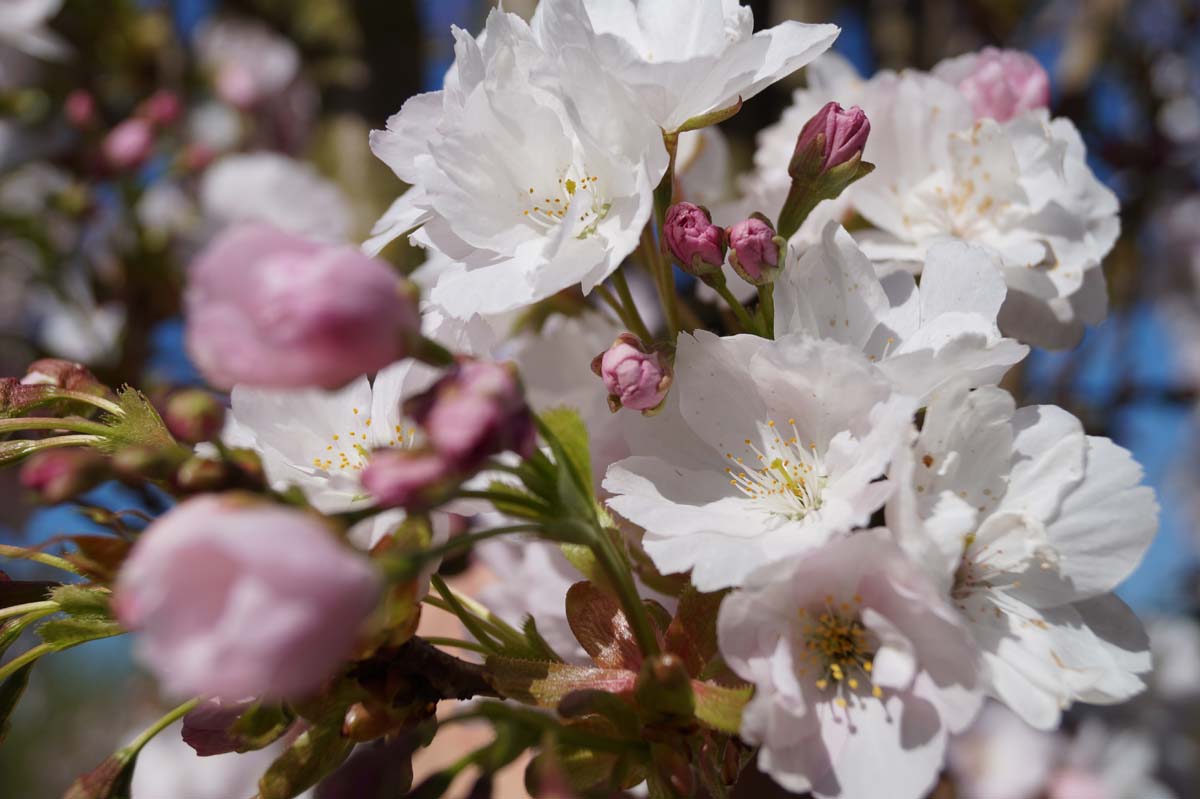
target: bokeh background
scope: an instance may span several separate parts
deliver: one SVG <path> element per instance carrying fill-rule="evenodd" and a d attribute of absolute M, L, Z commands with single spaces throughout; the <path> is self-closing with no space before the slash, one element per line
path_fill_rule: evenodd
<path fill-rule="evenodd" d="M 305 161 L 339 187 L 350 210 L 350 233 L 360 239 L 401 186 L 367 149 L 367 135 L 416 92 L 438 88 L 453 57 L 450 24 L 477 31 L 490 4 L 474 0 L 66 0 L 49 27 L 65 46 L 62 57 L 35 60 L 13 50 L 4 39 L 6 0 L 0 0 L 0 374 L 20 374 L 32 358 L 51 355 L 87 361 L 108 384 L 128 382 L 155 390 L 197 380 L 182 351 L 177 291 L 182 267 L 212 227 L 199 187 L 204 170 L 229 153 L 271 151 Z M 1196 0 L 752 0 L 758 26 L 789 19 L 836 22 L 844 29 L 834 48 L 866 74 L 885 68 L 930 68 L 942 58 L 990 44 L 1032 51 L 1053 78 L 1053 113 L 1073 118 L 1087 144 L 1092 168 L 1121 197 L 1123 236 L 1105 265 L 1111 297 L 1111 316 L 1068 353 L 1035 352 L 1009 385 L 1023 403 L 1058 403 L 1084 420 L 1090 433 L 1109 436 L 1133 451 L 1162 498 L 1162 529 L 1148 557 L 1120 593 L 1150 625 L 1161 669 L 1146 696 L 1123 708 L 1073 711 L 1066 729 L 1072 740 L 1099 734 L 1107 747 L 1140 753 L 1137 768 L 1181 798 L 1200 795 L 1200 632 L 1194 623 L 1200 604 L 1197 575 L 1200 450 L 1195 433 L 1200 369 L 1200 3 Z M 157 701 L 148 683 L 135 675 L 125 638 L 46 658 L 0 752 L 0 796 L 24 799 L 59 796 L 74 775 L 95 765 L 152 714 Z M 11 471 L 0 472 L 0 541 L 30 544 L 87 529 L 89 512 L 156 506 L 162 498 L 109 485 L 93 491 L 85 505 L 41 510 L 25 499 Z M 157 140 L 153 156 L 135 170 L 116 173 L 97 162 L 98 139 L 161 88 L 181 100 L 180 115 Z M 764 93 L 724 126 L 734 166 L 750 164 L 756 131 L 778 119 L 802 74 Z M 71 92 L 82 88 L 96 100 L 93 122 L 73 125 L 65 118 Z M 212 44 L 214 25 L 250 32 L 237 53 Z M 237 90 L 276 73 L 281 78 L 248 101 Z M 421 256 L 399 245 L 388 256 L 413 268 Z M 249 75 L 222 74 L 223 60 L 241 58 Z M 507 9 L 528 15 L 536 0 L 509 0 Z M 506 782 L 498 796 L 519 796 L 518 781 Z M 949 780 L 939 795 L 955 796 Z"/>

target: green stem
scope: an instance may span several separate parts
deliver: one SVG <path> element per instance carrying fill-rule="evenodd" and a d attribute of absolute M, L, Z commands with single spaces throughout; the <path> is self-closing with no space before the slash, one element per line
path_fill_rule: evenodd
<path fill-rule="evenodd" d="M 435 574 L 431 577 L 431 584 L 441 595 L 447 607 L 443 608 L 454 614 L 487 652 L 496 652 L 502 650 L 502 642 L 493 639 L 492 634 L 481 625 L 479 620 L 469 613 L 439 575 Z"/>
<path fill-rule="evenodd" d="M 113 431 L 105 425 L 80 419 L 68 419 L 37 417 L 28 418 L 0 419 L 0 435 L 13 432 L 19 432 L 37 430 L 58 430 L 103 437 L 109 437 Z"/>
<path fill-rule="evenodd" d="M 439 637 L 422 636 L 423 640 L 430 644 L 437 646 L 455 648 L 475 652 L 487 655 L 489 651 L 478 643 L 451 638 Z"/>
<path fill-rule="evenodd" d="M 703 278 L 704 282 L 716 291 L 726 302 L 744 330 L 751 333 L 760 333 L 759 326 L 749 314 L 742 303 L 735 297 L 729 289 L 722 273 L 718 272 Z"/>
<path fill-rule="evenodd" d="M 679 328 L 679 318 L 678 299 L 675 291 L 673 269 L 671 259 L 665 257 L 661 247 L 656 244 L 653 231 L 648 225 L 643 231 L 640 245 L 643 259 L 648 270 L 653 276 L 667 326 L 670 341 L 674 341 L 677 336 Z"/>
<path fill-rule="evenodd" d="M 42 656 L 56 650 L 51 644 L 44 643 L 34 647 L 0 667 L 0 685 L 13 674 L 25 666 L 37 660 Z"/>
<path fill-rule="evenodd" d="M 440 546 L 417 553 L 422 560 L 431 560 L 444 556 L 482 541 L 503 535 L 528 532 L 532 533 L 541 532 L 543 528 L 539 525 L 512 525 L 514 526 L 501 527 L 459 536 Z"/>
<path fill-rule="evenodd" d="M 520 505 L 538 513 L 548 512 L 548 508 L 542 502 L 531 497 L 515 494 L 483 490 L 461 490 L 455 493 L 454 497 L 462 499 L 480 499 L 490 502 L 495 505 L 503 504 Z"/>
<path fill-rule="evenodd" d="M 453 365 L 456 359 L 453 353 L 437 342 L 422 336 L 416 346 L 413 357 L 431 366 L 443 368 Z"/>
<path fill-rule="evenodd" d="M 601 284 L 597 284 L 594 288 L 595 292 L 610 309 L 616 314 L 622 325 L 627 328 L 631 327 L 624 308 L 608 288 Z"/>
<path fill-rule="evenodd" d="M 8 545 L 0 545 L 0 556 L 16 559 L 30 560 L 65 571 L 78 576 L 83 576 L 81 572 L 70 562 L 62 558 L 46 553 Z"/>
<path fill-rule="evenodd" d="M 590 547 L 615 590 L 622 605 L 640 649 L 645 657 L 657 656 L 660 651 L 656 632 L 634 583 L 631 571 L 606 532 L 598 527 L 592 530 Z"/>
<path fill-rule="evenodd" d="M 625 307 L 632 332 L 636 334 L 644 342 L 650 342 L 654 339 L 641 317 L 624 274 L 619 268 L 612 276 L 612 280 Z"/>
<path fill-rule="evenodd" d="M 125 416 L 125 410 L 119 405 L 105 398 L 83 392 L 70 391 L 59 389 L 53 392 L 56 397 L 92 405 L 113 415 L 119 417 Z"/>
<path fill-rule="evenodd" d="M 200 700 L 196 698 L 182 704 L 170 711 L 144 731 L 121 751 L 132 753 L 138 752 L 152 739 L 166 728 L 198 706 Z"/>
<path fill-rule="evenodd" d="M 790 240 L 818 204 L 825 199 L 824 195 L 818 192 L 814 184 L 798 179 L 793 179 L 789 192 L 779 216 L 777 228 L 777 234 L 785 240 Z"/>
<path fill-rule="evenodd" d="M 0 608 L 0 619 L 10 618 L 24 615 L 28 613 L 48 610 L 54 612 L 60 607 L 55 601 L 46 601 L 29 603 Z"/>
<path fill-rule="evenodd" d="M 758 292 L 760 303 L 759 308 L 764 336 L 768 338 L 774 338 L 774 319 L 775 313 L 773 293 L 774 293 L 774 284 L 766 284 L 758 287 Z"/>

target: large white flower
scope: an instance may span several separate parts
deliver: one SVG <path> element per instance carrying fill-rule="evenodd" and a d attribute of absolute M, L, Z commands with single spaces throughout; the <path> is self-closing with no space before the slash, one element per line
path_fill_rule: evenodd
<path fill-rule="evenodd" d="M 365 249 L 374 253 L 396 237 L 419 227 L 412 240 L 446 255 L 453 264 L 439 275 L 429 299 L 453 316 L 501 312 L 526 305 L 579 283 L 586 292 L 613 272 L 635 247 L 652 210 L 652 192 L 666 168 L 666 152 L 658 129 L 637 114 L 627 93 L 584 51 L 572 49 L 553 59 L 545 53 L 526 24 L 514 15 L 496 11 L 490 13 L 485 33 L 477 40 L 455 28 L 457 64 L 447 77 L 444 90 L 412 97 L 371 140 L 373 152 L 413 187 L 381 219 Z"/>
<path fill-rule="evenodd" d="M 998 382 L 1005 372 L 1027 354 L 1029 348 L 1002 336 L 995 322 L 1007 292 L 994 255 L 986 250 L 959 242 L 936 244 L 927 252 L 919 288 L 909 273 L 897 270 L 880 279 L 874 266 L 845 231 L 831 221 L 827 226 L 820 242 L 808 248 L 797 260 L 795 247 L 790 249 L 789 263 L 776 282 L 775 336 L 797 333 L 836 340 L 860 350 L 888 376 L 900 391 L 923 401 L 939 387 L 952 380 L 968 380 L 972 386 Z"/>
<path fill-rule="evenodd" d="M 761 746 L 757 766 L 790 792 L 810 791 L 818 797 L 920 799 L 935 783 L 944 758 L 947 734 L 964 730 L 980 708 L 977 654 L 962 621 L 911 561 L 887 540 L 885 531 L 859 532 L 798 558 L 773 564 L 752 575 L 747 586 L 730 594 L 721 605 L 718 621 L 719 645 L 727 665 L 756 686 L 755 695 L 743 713 L 740 738 Z"/>
<path fill-rule="evenodd" d="M 371 501 L 359 479 L 372 448 L 410 446 L 418 435 L 414 425 L 400 414 L 403 400 L 428 388 L 438 378 L 436 370 L 409 359 L 382 370 L 372 382 L 363 376 L 336 392 L 311 389 L 292 391 L 268 390 L 239 386 L 232 391 L 232 412 L 223 438 L 230 445 L 255 449 L 261 456 L 266 474 L 273 486 L 298 486 L 317 509 L 328 514 L 370 507 Z"/>
<path fill-rule="evenodd" d="M 926 411 L 924 425 L 909 457 L 897 457 L 890 475 L 899 486 L 887 509 L 888 521 L 903 547 L 939 581 L 962 613 L 983 653 L 988 691 L 1038 729 L 1056 727 L 1062 710 L 1075 701 L 1106 704 L 1125 700 L 1145 688 L 1138 675 L 1150 669 L 1148 645 L 1137 618 L 1110 592 L 1134 570 L 1155 534 L 1158 508 L 1151 488 L 1140 486 L 1141 470 L 1128 453 L 1105 438 L 1086 436 L 1078 419 L 1052 405 L 1015 409 L 1012 397 L 998 388 L 954 389 L 938 392 Z"/>
<path fill-rule="evenodd" d="M 917 269 L 929 245 L 954 237 L 998 251 L 1010 292 L 1000 323 L 1005 332 L 1027 342 L 1048 346 L 1069 346 L 1081 335 L 1083 325 L 1099 322 L 1107 310 L 1101 263 L 1119 234 L 1118 201 L 1087 167 L 1084 146 L 1074 125 L 1065 118 L 1050 119 L 1044 110 L 1031 111 L 1002 124 L 990 119 L 974 122 L 970 104 L 951 86 L 929 75 L 906 73 L 899 75 L 884 74 L 872 80 L 864 106 L 873 125 L 868 156 L 879 168 L 851 190 L 855 209 L 881 231 L 863 238 L 864 251 L 875 260 L 900 259 Z"/>
<path fill-rule="evenodd" d="M 834 25 L 806 25 L 792 20 L 754 34 L 752 11 L 737 0 L 545 0 L 540 3 L 533 23 L 546 47 L 586 49 L 595 52 L 602 67 L 631 88 L 643 112 L 663 131 L 678 131 L 690 119 L 735 105 L 740 100 L 748 100 L 775 82 L 804 66 L 830 47 L 840 30 Z"/>
<path fill-rule="evenodd" d="M 877 479 L 908 436 L 915 402 L 895 393 L 889 379 L 856 350 L 836 342 L 791 335 L 772 341 L 749 335 L 722 338 L 702 331 L 679 337 L 675 382 L 662 413 L 636 428 L 628 443 L 634 455 L 610 467 L 603 487 L 614 495 L 608 504 L 620 515 L 645 529 L 644 548 L 662 574 L 692 571 L 692 580 L 702 592 L 739 585 L 752 570 L 764 564 L 823 544 L 833 536 L 865 523 L 888 497 L 889 482 Z"/>
<path fill-rule="evenodd" d="M 348 201 L 337 185 L 326 179 L 308 164 L 270 151 L 225 156 L 206 171 L 200 186 L 200 201 L 205 216 L 214 225 L 222 227 L 239 222 L 263 222 L 280 229 L 317 239 L 338 242 L 347 240 L 351 230 L 351 212 Z"/>

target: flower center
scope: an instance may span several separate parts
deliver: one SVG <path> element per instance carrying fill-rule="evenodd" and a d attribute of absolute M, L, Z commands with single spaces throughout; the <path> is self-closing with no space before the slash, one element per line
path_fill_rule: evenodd
<path fill-rule="evenodd" d="M 603 202 L 598 193 L 599 177 L 587 174 L 571 166 L 564 171 L 554 187 L 548 190 L 529 187 L 526 194 L 522 217 L 543 232 L 550 230 L 565 220 L 572 224 L 579 223 L 582 228 L 579 238 L 585 238 L 595 232 L 597 224 L 604 219 L 612 204 Z M 590 202 L 576 202 L 578 194 L 590 198 Z"/>
<path fill-rule="evenodd" d="M 353 473 L 360 472 L 366 467 L 372 449 L 383 447 L 412 447 L 416 436 L 417 428 L 397 425 L 384 436 L 384 432 L 373 428 L 373 421 L 371 417 L 360 412 L 360 408 L 352 408 L 354 422 L 350 428 L 330 435 L 323 451 L 310 460 L 312 467 L 321 471 Z"/>
<path fill-rule="evenodd" d="M 770 512 L 795 520 L 803 519 L 807 514 L 821 508 L 821 492 L 827 481 L 827 475 L 813 442 L 803 445 L 793 419 L 788 419 L 791 436 L 784 438 L 779 432 L 775 421 L 769 420 L 767 424 L 768 433 L 762 450 L 749 439 L 743 440 L 756 465 L 747 465 L 744 458 L 727 452 L 725 457 L 736 466 L 725 468 L 731 484 L 747 497 L 762 502 Z"/>
<path fill-rule="evenodd" d="M 799 610 L 800 631 L 804 647 L 799 659 L 799 677 L 804 678 L 815 677 L 813 685 L 820 691 L 834 690 L 834 703 L 843 708 L 849 704 L 847 697 L 861 696 L 860 689 L 876 698 L 882 697 L 882 689 L 872 683 L 873 659 L 876 646 L 870 633 L 861 623 L 861 596 L 855 595 L 852 602 L 835 603 L 833 595 L 827 595 L 822 608 L 815 612 L 803 608 Z"/>

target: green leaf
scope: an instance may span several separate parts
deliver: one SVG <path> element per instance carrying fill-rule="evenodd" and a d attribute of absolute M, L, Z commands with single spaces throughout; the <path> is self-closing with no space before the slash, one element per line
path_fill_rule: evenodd
<path fill-rule="evenodd" d="M 49 613 L 43 612 L 29 615 L 0 624 L 0 657 L 16 641 L 25 629 Z"/>
<path fill-rule="evenodd" d="M 566 615 L 573 634 L 596 664 L 603 668 L 635 671 L 641 668 L 642 655 L 627 618 L 616 598 L 587 581 L 573 584 L 566 595 Z"/>
<path fill-rule="evenodd" d="M 503 514 L 517 518 L 534 519 L 542 518 L 540 514 L 531 511 L 529 507 L 520 501 L 506 502 L 501 499 L 497 499 L 492 501 L 496 510 Z M 492 481 L 488 487 L 488 491 L 497 495 L 522 499 L 535 499 L 534 495 L 510 484 L 500 481 Z"/>
<path fill-rule="evenodd" d="M 724 733 L 735 734 L 739 731 L 743 709 L 753 694 L 753 686 L 727 687 L 699 681 L 692 681 L 692 690 L 695 697 L 695 717 L 709 727 Z"/>
<path fill-rule="evenodd" d="M 117 402 L 125 412 L 124 416 L 110 421 L 111 436 L 102 447 L 111 451 L 130 446 L 146 447 L 152 450 L 179 448 L 153 405 L 141 392 L 127 386 L 119 390 Z"/>
<path fill-rule="evenodd" d="M 39 637 L 56 651 L 65 649 L 86 642 L 120 635 L 126 632 L 118 622 L 104 618 L 90 617 L 69 617 L 60 619 L 53 619 L 42 624 L 37 630 Z"/>
<path fill-rule="evenodd" d="M 496 688 L 502 695 L 520 702 L 547 708 L 555 708 L 569 694 L 576 691 L 592 689 L 615 693 L 633 691 L 637 674 L 627 670 L 577 666 L 546 661 L 521 660 L 491 655 L 486 661 Z"/>
<path fill-rule="evenodd" d="M 562 407 L 548 410 L 539 415 L 540 426 L 544 437 L 554 452 L 558 461 L 569 468 L 576 483 L 585 496 L 593 497 L 595 492 L 593 487 L 589 441 L 587 429 L 578 412 L 573 409 Z"/>
<path fill-rule="evenodd" d="M 314 785 L 341 765 L 353 749 L 354 743 L 341 735 L 340 724 L 312 727 L 300 735 L 270 766 L 259 782 L 259 799 L 291 799 Z"/>
<path fill-rule="evenodd" d="M 526 615 L 521 628 L 523 633 L 530 643 L 530 647 L 538 659 L 546 659 L 562 663 L 562 658 L 553 649 L 538 631 L 535 619 L 532 615 Z"/>
<path fill-rule="evenodd" d="M 30 674 L 34 664 L 30 663 L 19 669 L 7 678 L 0 686 L 0 745 L 5 741 L 10 725 L 10 718 L 27 686 Z"/>
<path fill-rule="evenodd" d="M 706 667 L 719 653 L 716 622 L 720 605 L 727 592 L 700 593 L 689 584 L 680 596 L 675 616 L 668 627 L 665 638 L 665 648 L 683 659 L 689 674 L 694 677 L 700 676 Z"/>

